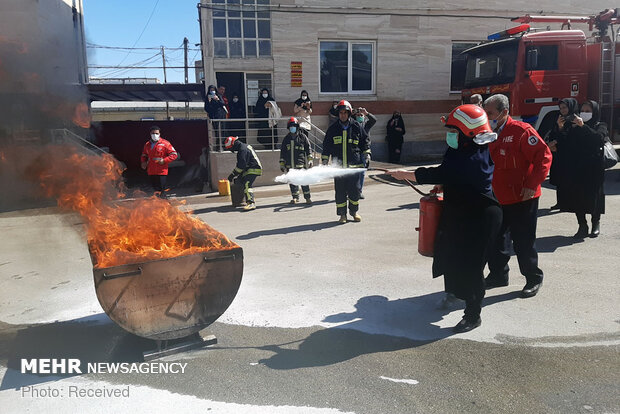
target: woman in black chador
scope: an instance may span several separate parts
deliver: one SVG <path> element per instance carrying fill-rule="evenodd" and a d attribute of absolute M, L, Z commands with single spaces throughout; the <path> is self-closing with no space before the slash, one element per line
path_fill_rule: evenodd
<path fill-rule="evenodd" d="M 484 269 L 500 229 L 502 218 L 502 210 L 491 189 L 491 184 L 494 167 L 487 144 L 496 140 L 497 136 L 490 128 L 486 114 L 479 106 L 469 104 L 459 106 L 448 115 L 444 125 L 449 129 L 446 135 L 448 147 L 440 166 L 429 168 L 419 168 L 414 171 L 397 170 L 389 172 L 394 178 L 412 180 L 422 184 L 441 184 L 444 192 L 444 202 L 435 242 L 433 266 L 433 277 L 444 276 L 445 291 L 466 302 L 464 317 L 452 330 L 458 333 L 467 332 L 481 325 L 481 304 L 485 293 L 484 276 Z"/>
<path fill-rule="evenodd" d="M 604 176 L 603 144 L 608 134 L 606 123 L 600 122 L 600 114 L 598 104 L 594 101 L 587 101 L 582 104 L 580 113 L 576 113 L 570 118 L 562 117 L 558 118 L 558 126 L 552 133 L 552 137 L 556 142 L 558 158 L 554 178 L 557 188 L 557 195 L 559 210 L 566 212 L 572 212 L 576 214 L 578 225 L 578 230 L 574 237 L 580 239 L 587 237 L 597 237 L 600 232 L 600 217 L 605 211 L 605 201 L 603 188 Z M 592 232 L 589 231 L 586 214 L 591 214 Z M 575 99 L 569 98 L 559 102 L 571 101 Z"/>
<path fill-rule="evenodd" d="M 389 161 L 391 163 L 399 163 L 400 161 L 402 146 L 404 141 L 403 137 L 405 133 L 405 126 L 402 118 L 400 112 L 395 111 L 392 118 L 388 121 L 387 128 L 387 133 L 386 140 L 388 145 Z"/>

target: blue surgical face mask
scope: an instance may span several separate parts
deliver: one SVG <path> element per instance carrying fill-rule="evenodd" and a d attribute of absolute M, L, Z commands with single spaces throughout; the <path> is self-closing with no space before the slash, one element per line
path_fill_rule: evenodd
<path fill-rule="evenodd" d="M 356 117 L 357 122 L 362 123 L 364 122 L 364 116 L 358 116 L 360 117 Z"/>
<path fill-rule="evenodd" d="M 291 126 L 289 129 L 290 132 L 294 134 L 295 132 L 296 134 L 297 128 L 298 127 Z"/>
<path fill-rule="evenodd" d="M 447 132 L 446 135 L 446 141 L 449 147 L 455 149 L 459 148 L 458 147 L 458 133 L 454 132 Z"/>
<path fill-rule="evenodd" d="M 489 120 L 489 123 L 492 130 L 498 129 L 497 128 L 498 124 L 498 120 L 496 119 L 492 120 Z"/>

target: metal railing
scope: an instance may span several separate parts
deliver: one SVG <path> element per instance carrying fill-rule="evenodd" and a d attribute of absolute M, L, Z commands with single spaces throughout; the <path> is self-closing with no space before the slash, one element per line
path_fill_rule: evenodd
<path fill-rule="evenodd" d="M 50 130 L 51 142 L 55 144 L 68 143 L 76 144 L 91 152 L 100 155 L 108 152 L 94 144 L 71 131 L 63 128 L 64 129 L 54 129 Z"/>
<path fill-rule="evenodd" d="M 282 140 L 288 133 L 286 126 L 289 118 L 282 117 L 277 119 L 277 124 L 269 127 L 269 121 L 273 121 L 273 119 L 267 118 L 246 118 L 209 120 L 210 146 L 210 150 L 220 152 L 224 151 L 224 140 L 229 136 L 236 136 L 243 141 L 251 145 L 254 149 L 263 150 L 279 151 Z M 308 134 L 313 158 L 319 158 L 322 151 L 322 145 L 325 134 L 326 133 L 311 123 L 311 128 Z"/>

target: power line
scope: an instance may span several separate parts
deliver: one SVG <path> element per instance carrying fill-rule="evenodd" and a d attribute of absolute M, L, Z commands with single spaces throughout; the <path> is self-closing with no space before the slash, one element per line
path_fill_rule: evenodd
<path fill-rule="evenodd" d="M 132 48 L 135 47 L 141 38 L 149 24 L 158 4 L 160 0 L 157 0 L 146 23 L 139 36 L 132 46 Z M 119 63 L 118 65 L 122 64 L 128 56 L 132 53 L 131 49 Z"/>
<path fill-rule="evenodd" d="M 91 43 L 87 43 L 87 48 L 100 49 L 124 50 L 160 50 L 161 47 L 128 47 L 112 46 L 100 45 Z M 183 47 L 171 48 L 166 47 L 166 50 L 176 51 L 179 50 L 183 50 Z M 188 50 L 195 51 L 200 51 L 200 49 L 193 48 L 189 48 Z"/>

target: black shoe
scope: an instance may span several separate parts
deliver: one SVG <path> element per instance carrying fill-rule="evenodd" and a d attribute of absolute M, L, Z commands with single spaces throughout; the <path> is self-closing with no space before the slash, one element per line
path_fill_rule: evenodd
<path fill-rule="evenodd" d="M 583 239 L 589 236 L 589 230 L 587 224 L 580 224 L 577 232 L 573 237 L 573 238 L 578 239 Z"/>
<path fill-rule="evenodd" d="M 508 280 L 503 280 L 489 276 L 489 277 L 485 278 L 484 283 L 485 281 L 485 289 L 490 289 L 500 287 L 504 287 L 509 285 Z"/>
<path fill-rule="evenodd" d="M 477 320 L 473 321 L 468 320 L 464 318 L 459 322 L 459 323 L 452 328 L 453 332 L 456 333 L 463 333 L 468 332 L 480 326 L 481 324 L 481 320 L 479 317 Z"/>
<path fill-rule="evenodd" d="M 527 298 L 535 296 L 538 292 L 542 285 L 542 281 L 537 283 L 532 283 L 528 282 L 524 287 L 521 293 L 521 297 L 523 298 Z"/>
<path fill-rule="evenodd" d="M 600 221 L 593 221 L 592 224 L 592 231 L 590 235 L 590 237 L 595 238 L 599 236 L 600 232 Z"/>

